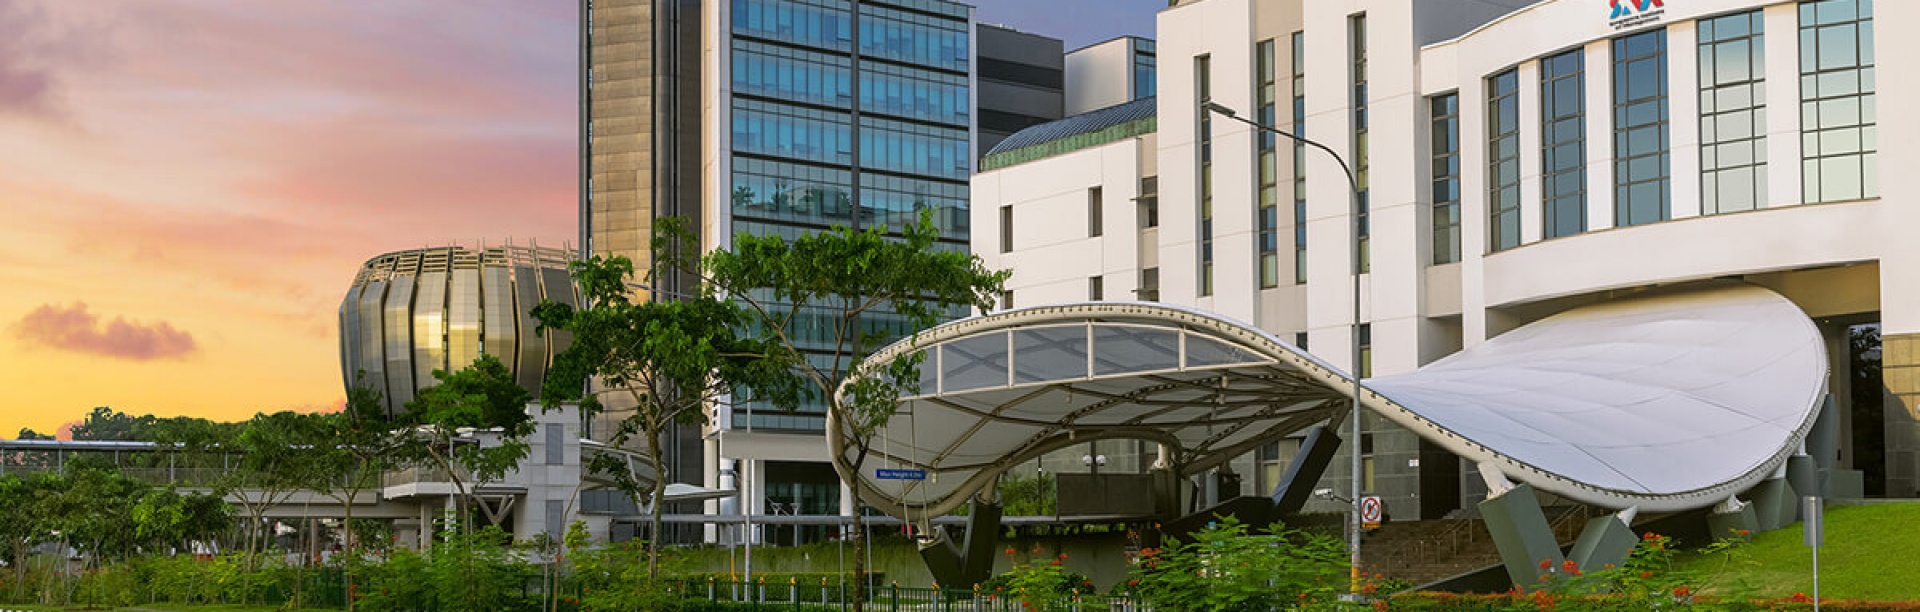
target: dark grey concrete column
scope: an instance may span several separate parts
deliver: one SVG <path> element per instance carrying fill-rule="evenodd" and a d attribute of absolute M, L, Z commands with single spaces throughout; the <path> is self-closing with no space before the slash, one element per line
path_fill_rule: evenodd
<path fill-rule="evenodd" d="M 935 581 L 944 587 L 966 588 L 983 583 L 991 577 L 1002 507 L 999 503 L 984 503 L 976 498 L 970 500 L 965 536 L 962 542 L 955 544 L 947 527 L 943 525 L 933 530 L 934 538 L 919 545 L 919 551 Z"/>
<path fill-rule="evenodd" d="M 1784 478 L 1774 478 L 1762 482 L 1746 493 L 1752 500 L 1758 531 L 1768 531 L 1785 527 L 1796 521 L 1798 503 L 1797 496 Z"/>
<path fill-rule="evenodd" d="M 1333 459 L 1342 440 L 1323 424 L 1309 430 L 1298 452 L 1288 466 L 1287 470 L 1271 495 L 1277 513 L 1282 516 L 1298 513 L 1311 496 L 1313 488 Z"/>
<path fill-rule="evenodd" d="M 1633 549 L 1637 538 L 1627 522 L 1632 519 L 1615 514 L 1591 519 L 1584 528 L 1571 552 L 1570 558 L 1584 571 L 1595 571 L 1620 566 Z"/>
<path fill-rule="evenodd" d="M 1530 485 L 1520 484 L 1482 502 L 1478 506 L 1510 577 L 1515 585 L 1530 586 L 1539 583 L 1541 577 L 1549 571 L 1541 566 L 1545 561 L 1548 569 L 1557 569 L 1564 558 L 1538 501 L 1537 495 Z"/>

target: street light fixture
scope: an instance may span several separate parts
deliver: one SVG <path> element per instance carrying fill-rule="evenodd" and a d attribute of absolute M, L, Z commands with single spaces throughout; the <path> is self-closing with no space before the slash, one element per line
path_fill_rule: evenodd
<path fill-rule="evenodd" d="M 1351 476 L 1352 480 L 1349 523 L 1350 567 L 1350 587 L 1353 593 L 1358 593 L 1361 561 L 1360 553 L 1361 509 L 1363 465 L 1359 446 L 1363 435 L 1361 423 L 1362 363 L 1360 335 L 1361 317 L 1361 289 L 1359 264 L 1361 256 L 1359 194 L 1360 190 L 1354 174 L 1344 158 L 1334 150 L 1318 142 L 1241 117 L 1233 109 L 1211 101 L 1206 101 L 1201 104 L 1204 111 L 1216 113 L 1264 132 L 1276 134 L 1323 151 L 1337 162 L 1345 175 L 1350 188 L 1349 215 L 1350 222 L 1353 313 L 1350 331 L 1352 358 L 1351 378 L 1352 382 L 1351 423 Z"/>

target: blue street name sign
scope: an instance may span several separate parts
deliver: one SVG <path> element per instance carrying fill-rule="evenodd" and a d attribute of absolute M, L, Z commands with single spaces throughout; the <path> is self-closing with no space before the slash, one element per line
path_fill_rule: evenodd
<path fill-rule="evenodd" d="M 926 480 L 926 471 L 918 469 L 876 469 L 876 478 L 881 479 L 904 480 Z"/>

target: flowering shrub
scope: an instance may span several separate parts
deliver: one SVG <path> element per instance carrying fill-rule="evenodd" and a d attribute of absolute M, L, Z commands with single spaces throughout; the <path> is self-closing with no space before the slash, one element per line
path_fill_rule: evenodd
<path fill-rule="evenodd" d="M 1129 586 L 1159 610 L 1179 611 L 1194 610 L 1221 611 L 1282 609 L 1309 606 L 1332 600 L 1347 584 L 1348 563 L 1346 546 L 1336 538 L 1290 529 L 1276 523 L 1264 534 L 1252 535 L 1235 518 L 1227 517 L 1195 535 L 1192 542 L 1172 544 L 1163 549 L 1142 549 L 1131 572 Z"/>

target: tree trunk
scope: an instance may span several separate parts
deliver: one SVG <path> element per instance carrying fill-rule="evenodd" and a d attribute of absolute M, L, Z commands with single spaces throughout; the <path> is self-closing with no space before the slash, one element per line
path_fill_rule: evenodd
<path fill-rule="evenodd" d="M 867 572 L 865 550 L 870 544 L 867 540 L 864 515 L 861 511 L 859 502 L 861 485 L 857 476 L 851 479 L 850 487 L 853 497 L 853 507 L 854 511 L 852 524 L 854 531 L 853 608 L 853 612 L 864 612 L 866 599 L 866 576 Z"/>
<path fill-rule="evenodd" d="M 351 612 L 357 607 L 353 596 L 354 592 L 353 588 L 352 557 L 356 555 L 357 542 L 353 522 L 353 503 L 357 490 L 357 483 L 349 482 L 344 489 L 346 496 L 343 513 L 345 518 L 343 524 L 345 529 L 344 538 L 343 554 L 348 555 L 349 559 L 342 559 L 343 577 L 343 588 L 345 592 L 346 609 Z M 361 469 L 348 477 L 357 479 L 364 468 L 364 461 Z"/>
<path fill-rule="evenodd" d="M 648 542 L 648 570 L 649 588 L 657 580 L 660 538 L 663 523 L 662 508 L 666 483 L 666 471 L 660 448 L 661 426 L 648 426 L 646 431 L 649 459 L 655 471 L 651 497 L 650 530 Z"/>

